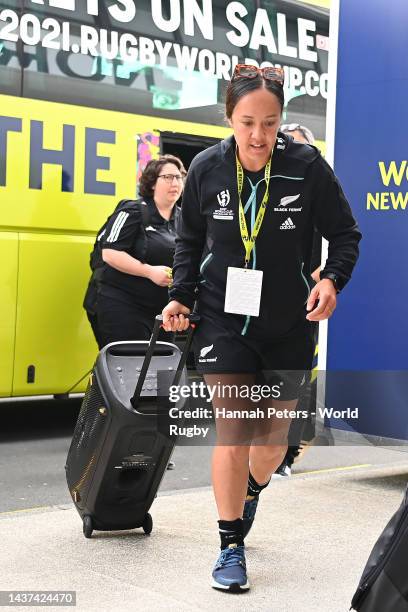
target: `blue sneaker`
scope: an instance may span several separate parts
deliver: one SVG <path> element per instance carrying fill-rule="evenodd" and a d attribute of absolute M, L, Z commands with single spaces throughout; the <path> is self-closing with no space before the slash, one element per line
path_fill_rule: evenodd
<path fill-rule="evenodd" d="M 212 587 L 217 589 L 230 591 L 235 593 L 248 590 L 249 584 L 247 576 L 244 546 L 239 546 L 236 544 L 230 544 L 228 547 L 222 550 L 212 573 L 213 580 Z"/>
<path fill-rule="evenodd" d="M 243 516 L 243 537 L 245 538 L 248 534 L 251 528 L 254 521 L 255 516 L 259 499 L 259 497 L 255 497 L 251 500 L 246 500 L 244 505 Z"/>

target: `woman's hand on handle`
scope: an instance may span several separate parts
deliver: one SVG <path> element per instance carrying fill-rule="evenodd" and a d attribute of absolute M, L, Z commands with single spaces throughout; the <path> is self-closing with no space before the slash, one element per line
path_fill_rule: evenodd
<path fill-rule="evenodd" d="M 178 332 L 186 331 L 189 326 L 189 319 L 185 315 L 191 314 L 191 310 L 179 302 L 174 300 L 173 300 L 164 308 L 162 312 L 163 320 L 163 327 L 165 331 Z"/>

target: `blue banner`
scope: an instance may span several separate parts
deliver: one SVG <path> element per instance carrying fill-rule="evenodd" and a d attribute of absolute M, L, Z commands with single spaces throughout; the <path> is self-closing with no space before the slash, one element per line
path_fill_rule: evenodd
<path fill-rule="evenodd" d="M 377 370 L 380 381 L 384 370 L 408 370 L 408 271 L 408 137 L 407 123 L 408 93 L 408 0 L 339 0 L 339 19 L 334 169 L 350 202 L 363 234 L 360 258 L 351 281 L 338 299 L 338 308 L 328 327 L 327 370 Z M 400 438 L 407 428 L 408 416 L 408 398 L 386 384 L 376 386 L 378 401 L 372 415 L 370 433 Z M 337 385 L 327 387 L 326 404 L 339 405 L 341 393 Z M 384 410 L 387 415 L 387 427 L 384 426 Z"/>

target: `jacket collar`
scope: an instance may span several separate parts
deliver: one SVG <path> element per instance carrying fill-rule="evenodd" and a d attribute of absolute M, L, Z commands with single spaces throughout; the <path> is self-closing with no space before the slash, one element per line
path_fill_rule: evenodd
<path fill-rule="evenodd" d="M 171 215 L 169 221 L 163 218 L 159 212 L 153 198 L 151 197 L 145 197 L 144 200 L 149 206 L 149 212 L 151 220 L 156 224 L 164 224 L 169 222 L 174 223 L 176 219 L 178 212 L 178 208 L 177 204 L 173 207 Z"/>
<path fill-rule="evenodd" d="M 227 138 L 221 141 L 221 147 L 222 155 L 224 158 L 236 160 L 235 159 L 236 142 L 233 134 Z M 289 144 L 290 140 L 294 140 L 291 137 L 279 131 L 277 137 L 275 144 L 273 152 L 273 157 L 280 154 L 286 150 Z"/>

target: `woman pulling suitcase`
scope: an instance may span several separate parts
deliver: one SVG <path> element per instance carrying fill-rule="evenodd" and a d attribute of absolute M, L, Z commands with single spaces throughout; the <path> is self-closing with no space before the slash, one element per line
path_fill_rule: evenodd
<path fill-rule="evenodd" d="M 163 310 L 164 328 L 168 331 L 183 331 L 190 325 L 185 315 L 190 313 L 196 300 L 201 322 L 193 341 L 198 370 L 203 374 L 207 385 L 219 385 L 212 404 L 216 414 L 217 444 L 213 456 L 212 478 L 218 511 L 221 552 L 212 573 L 214 588 L 232 591 L 243 591 L 249 588 L 246 566 L 244 540 L 253 523 L 260 495 L 283 458 L 287 448 L 287 433 L 313 354 L 312 322 L 329 318 L 336 307 L 336 295 L 349 280 L 358 256 L 358 245 L 361 235 L 337 179 L 316 148 L 294 142 L 292 137 L 278 133 L 284 102 L 283 69 L 237 65 L 227 91 L 226 114 L 234 133 L 231 137 L 199 154 L 191 165 L 186 182 L 176 248 L 170 302 Z M 314 227 L 329 241 L 329 256 L 320 280 L 310 293 L 308 284 Z M 254 387 L 257 383 L 267 384 L 273 396 L 253 403 L 240 390 Z M 249 410 L 260 409 L 259 418 L 251 420 Z M 238 389 L 235 397 L 224 393 L 224 389 Z"/>

